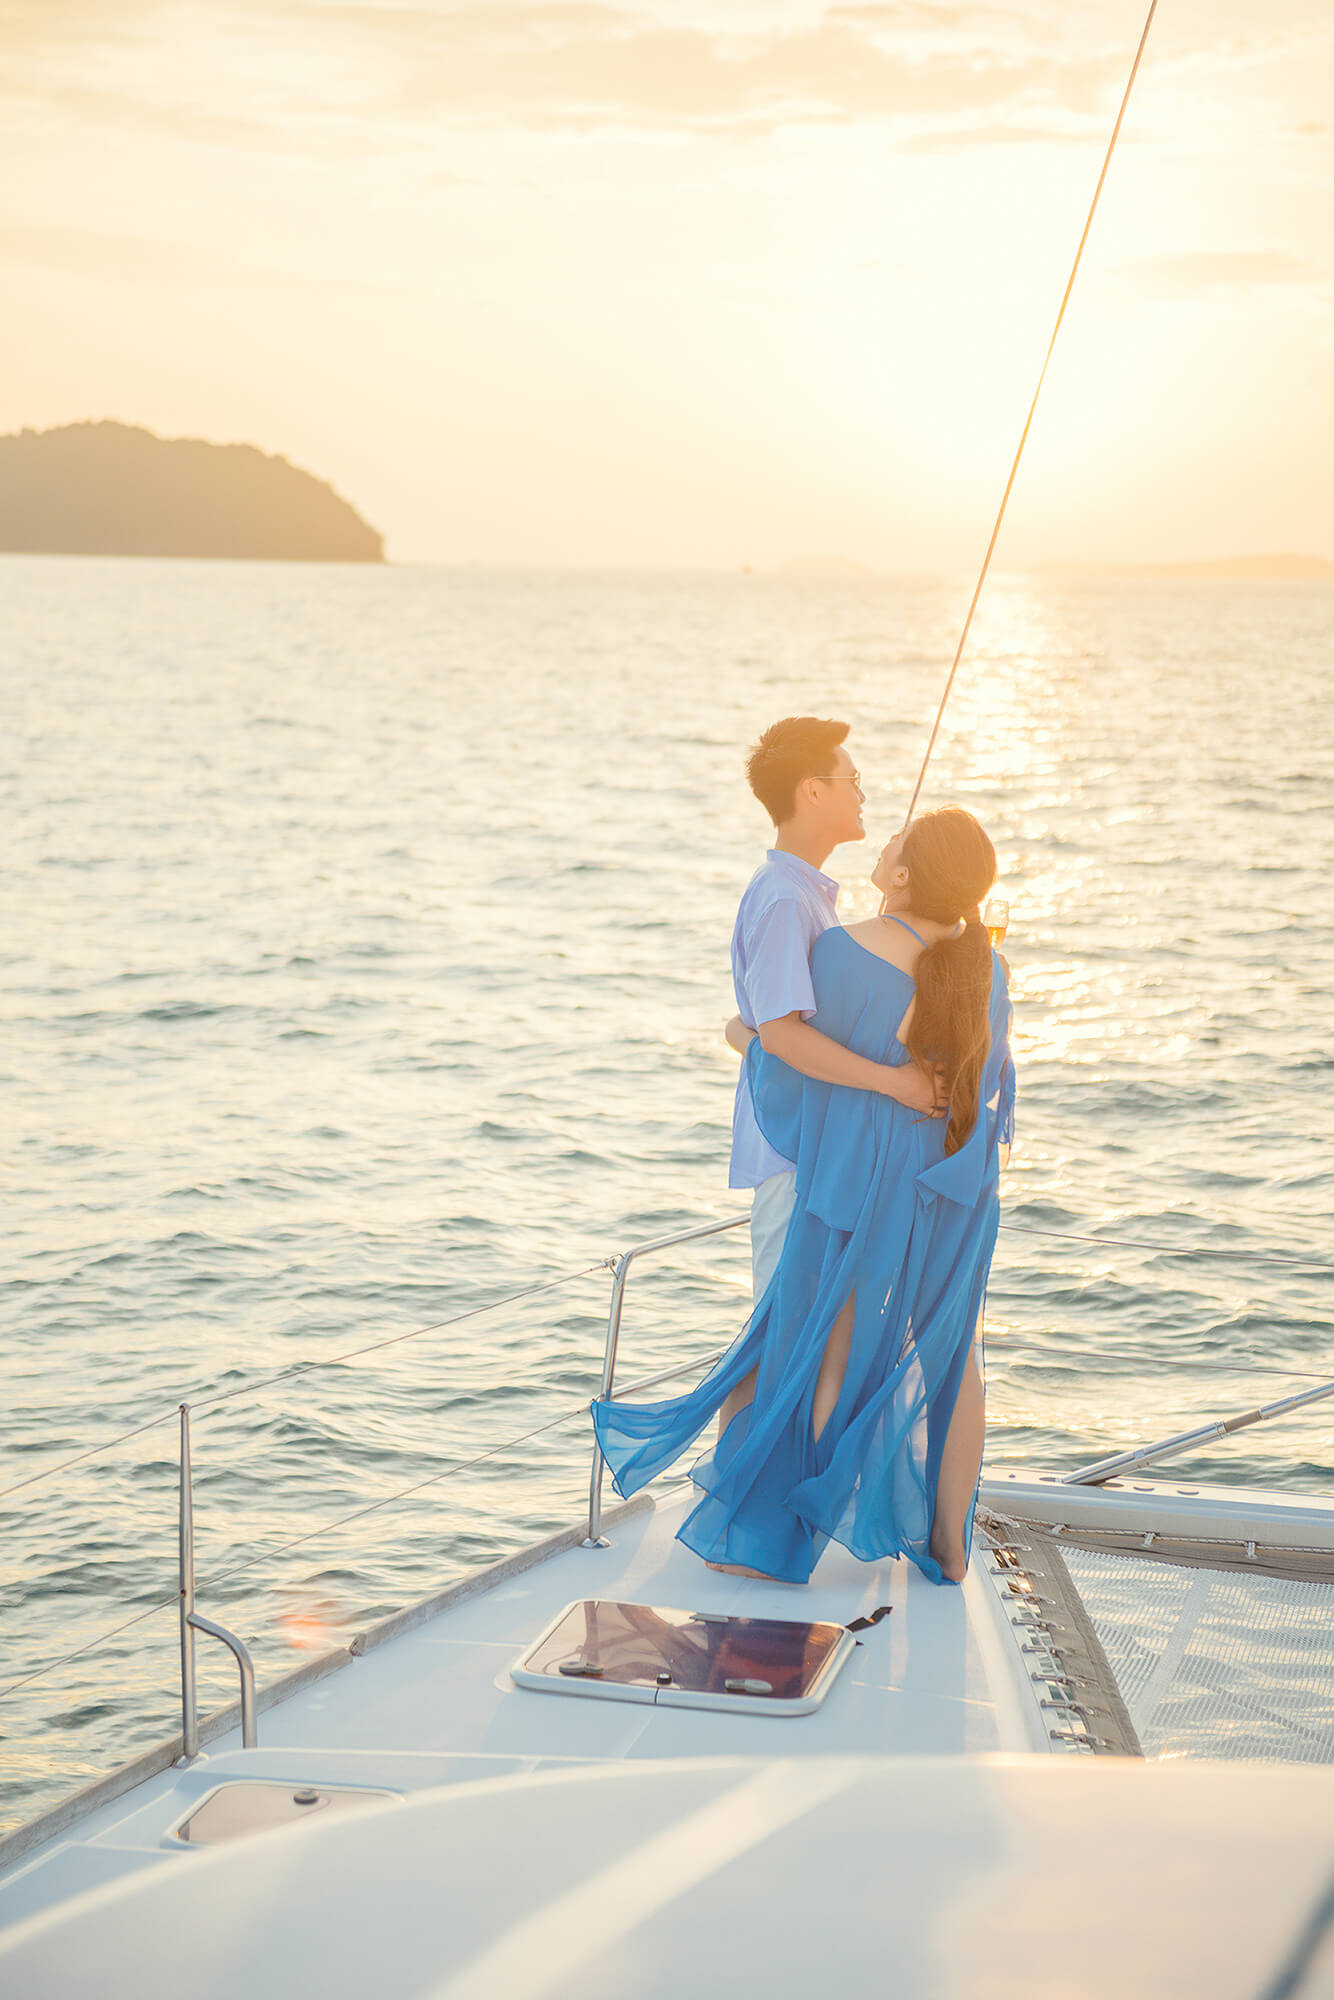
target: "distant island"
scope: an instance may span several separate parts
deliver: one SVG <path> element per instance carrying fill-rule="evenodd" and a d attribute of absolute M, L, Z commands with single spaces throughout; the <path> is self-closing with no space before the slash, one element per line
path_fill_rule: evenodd
<path fill-rule="evenodd" d="M 195 439 L 163 439 L 142 428 L 104 421 L 82 422 L 41 432 L 27 429 L 0 438 L 0 552 L 21 553 L 368 562 L 384 561 L 383 537 L 323 480 L 249 444 L 218 445 Z"/>

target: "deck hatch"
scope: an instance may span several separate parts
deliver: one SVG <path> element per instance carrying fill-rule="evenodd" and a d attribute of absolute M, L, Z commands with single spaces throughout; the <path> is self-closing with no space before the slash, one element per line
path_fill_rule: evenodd
<path fill-rule="evenodd" d="M 263 1779 L 257 1780 L 228 1780 L 205 1794 L 167 1836 L 169 1845 L 213 1846 L 280 1826 L 307 1822 L 326 1815 L 402 1798 L 400 1793 L 366 1787 L 324 1786 Z"/>
<path fill-rule="evenodd" d="M 801 1715 L 816 1709 L 857 1641 L 836 1623 L 704 1613 L 614 1600 L 579 1600 L 566 1607 L 511 1670 L 516 1685 L 528 1689 L 658 1705 L 736 1710 L 773 1715 Z"/>

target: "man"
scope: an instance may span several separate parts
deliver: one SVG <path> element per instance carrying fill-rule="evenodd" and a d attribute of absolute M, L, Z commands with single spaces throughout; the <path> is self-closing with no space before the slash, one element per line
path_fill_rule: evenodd
<path fill-rule="evenodd" d="M 764 732 L 749 755 L 747 773 L 751 788 L 775 823 L 774 843 L 742 896 L 732 940 L 734 986 L 740 1019 L 757 1032 L 763 1048 L 808 1077 L 882 1093 L 925 1115 L 936 1111 L 934 1084 L 915 1064 L 897 1068 L 866 1060 L 809 1025 L 815 1006 L 809 960 L 816 936 L 836 923 L 837 883 L 820 871 L 835 846 L 864 838 L 860 776 L 845 746 L 847 723 L 804 716 L 785 718 Z M 747 1076 L 743 1066 L 735 1100 L 729 1186 L 753 1189 L 751 1237 L 754 1298 L 758 1302 L 778 1262 L 795 1198 L 795 1167 L 768 1144 L 756 1123 Z M 723 1427 L 752 1393 L 749 1381 L 734 1391 L 721 1413 Z"/>

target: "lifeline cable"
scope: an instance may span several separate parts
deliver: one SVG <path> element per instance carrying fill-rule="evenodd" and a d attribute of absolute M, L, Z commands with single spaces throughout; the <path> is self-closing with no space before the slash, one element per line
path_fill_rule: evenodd
<path fill-rule="evenodd" d="M 194 1413 L 261 1390 L 295 1375 L 328 1366 L 335 1366 L 397 1344 L 454 1326 L 460 1322 L 560 1287 L 588 1274 L 609 1267 L 606 1257 L 577 1270 L 468 1309 L 445 1320 L 394 1335 L 353 1350 L 295 1363 L 275 1375 L 191 1400 L 184 1398 Z M 0 1489 L 0 1501 L 18 1491 L 112 1449 L 163 1422 L 178 1418 L 179 1402 L 170 1409 L 98 1445 L 41 1470 Z"/>
<path fill-rule="evenodd" d="M 934 722 L 921 767 L 904 822 L 905 830 L 917 805 L 941 723 L 988 571 L 1055 345 L 1060 330 L 1105 181 L 1156 10 L 1157 0 L 1151 2 L 1087 217 L 1012 466 Z"/>
<path fill-rule="evenodd" d="M 275 1375 L 189 1401 L 193 1414 L 263 1389 L 296 1375 L 346 1362 L 500 1308 L 561 1286 L 611 1266 L 615 1259 L 605 1258 L 554 1279 L 523 1289 L 446 1319 L 352 1350 L 297 1363 Z M 1240 1260 L 1249 1263 L 1281 1264 L 1313 1276 L 1334 1276 L 1334 1262 L 1273 1251 L 1212 1246 L 1192 1246 L 1044 1229 L 1003 1220 L 1000 1230 L 1053 1240 L 1092 1245 L 1101 1248 L 1135 1250 L 1192 1261 Z M 0 1500 L 110 1450 L 165 1422 L 178 1420 L 178 1403 L 151 1418 L 101 1443 L 0 1489 Z M 1288 1375 L 1307 1372 L 1248 1362 L 1247 1366 Z"/>
<path fill-rule="evenodd" d="M 287 1553 L 317 1537 L 454 1476 L 586 1413 L 587 1402 L 581 1402 L 560 1415 L 518 1437 L 504 1441 L 467 1460 L 454 1463 L 440 1471 L 350 1513 L 323 1520 L 313 1528 L 275 1548 L 265 1549 L 205 1579 L 199 1588 L 204 1590 L 260 1563 Z M 180 1602 L 179 1590 L 139 1612 L 126 1621 L 96 1635 L 75 1650 L 45 1664 L 13 1682 L 0 1687 L 0 1700 L 76 1659 L 107 1640 L 135 1626 L 162 1609 Z"/>

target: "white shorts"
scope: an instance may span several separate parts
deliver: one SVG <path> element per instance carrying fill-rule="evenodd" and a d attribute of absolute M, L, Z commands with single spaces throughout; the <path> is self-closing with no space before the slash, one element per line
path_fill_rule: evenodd
<path fill-rule="evenodd" d="M 770 1176 L 754 1190 L 750 1227 L 754 1300 L 758 1302 L 769 1282 L 778 1263 L 795 1201 L 795 1168 Z"/>

